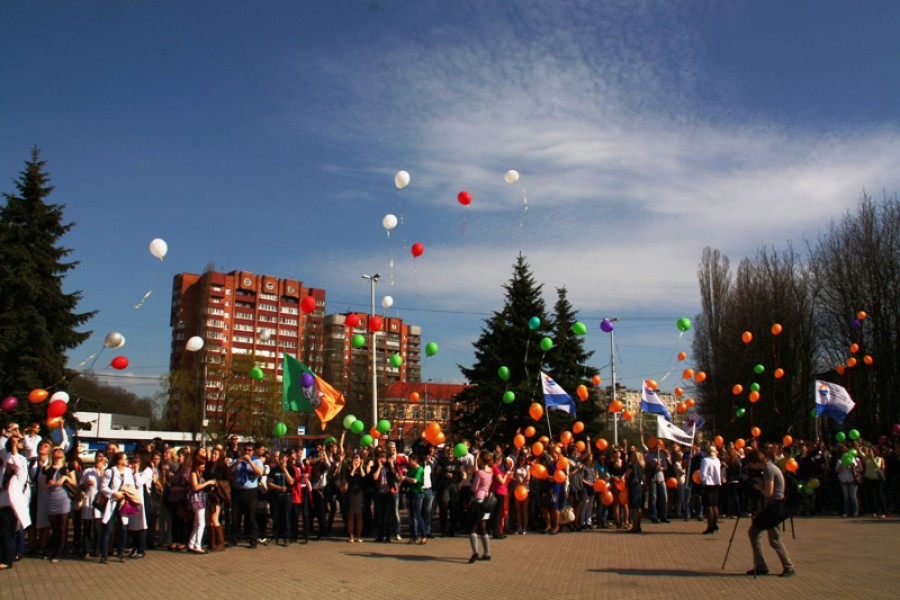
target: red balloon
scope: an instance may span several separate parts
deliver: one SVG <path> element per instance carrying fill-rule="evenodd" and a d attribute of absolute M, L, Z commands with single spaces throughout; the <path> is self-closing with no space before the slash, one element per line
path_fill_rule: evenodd
<path fill-rule="evenodd" d="M 345 325 L 352 327 L 356 327 L 360 324 L 361 320 L 359 315 L 355 313 L 350 313 L 345 319 Z"/>
<path fill-rule="evenodd" d="M 115 369 L 122 370 L 128 367 L 129 363 L 127 357 L 123 356 L 116 356 L 111 362 L 111 366 Z"/>
<path fill-rule="evenodd" d="M 47 411 L 47 415 L 48 419 L 52 419 L 60 417 L 64 415 L 67 409 L 67 404 L 62 400 L 55 400 L 48 405 Z"/>
<path fill-rule="evenodd" d="M 316 300 L 311 296 L 307 296 L 302 299 L 300 307 L 303 314 L 310 314 L 315 310 L 316 306 Z"/>
<path fill-rule="evenodd" d="M 377 315 L 369 317 L 368 326 L 368 330 L 373 333 L 381 330 L 383 325 L 383 318 Z"/>
<path fill-rule="evenodd" d="M 417 257 L 422 255 L 424 251 L 424 245 L 417 242 L 412 245 L 411 250 L 413 257 Z"/>
<path fill-rule="evenodd" d="M 468 191 L 461 191 L 458 195 L 458 200 L 460 204 L 466 206 L 470 205 L 472 200 L 471 195 Z"/>

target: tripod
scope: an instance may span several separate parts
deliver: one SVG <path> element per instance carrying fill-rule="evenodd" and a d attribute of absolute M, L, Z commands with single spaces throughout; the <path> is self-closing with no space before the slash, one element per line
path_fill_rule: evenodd
<path fill-rule="evenodd" d="M 731 535 L 729 541 L 726 553 L 723 562 L 721 569 L 724 570 L 732 545 L 736 532 L 739 523 L 741 519 L 741 515 L 738 511 L 738 515 Z"/>

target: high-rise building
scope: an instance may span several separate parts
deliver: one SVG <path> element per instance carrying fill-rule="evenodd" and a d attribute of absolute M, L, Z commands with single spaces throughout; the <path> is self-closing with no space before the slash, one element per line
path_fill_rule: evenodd
<path fill-rule="evenodd" d="M 317 372 L 324 367 L 324 324 L 325 290 L 305 287 L 301 281 L 239 271 L 227 273 L 209 271 L 202 274 L 180 273 L 174 277 L 170 323 L 172 330 L 170 369 L 173 373 L 193 370 L 197 375 L 192 395 L 196 403 L 206 401 L 206 414 L 209 419 L 222 419 L 226 404 L 224 375 L 236 361 L 259 368 L 268 382 L 281 381 L 281 354 L 286 352 L 296 357 Z M 187 349 L 187 340 L 197 335 L 205 341 L 202 350 L 192 352 Z M 169 405 L 175 410 L 184 403 L 176 402 Z M 228 429 L 241 430 L 240 424 L 232 424 Z"/>

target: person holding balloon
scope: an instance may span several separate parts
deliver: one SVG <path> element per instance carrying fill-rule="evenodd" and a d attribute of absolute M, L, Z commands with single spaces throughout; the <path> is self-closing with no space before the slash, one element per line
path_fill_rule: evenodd
<path fill-rule="evenodd" d="M 417 453 L 412 453 L 408 458 L 408 465 L 402 479 L 407 489 L 407 509 L 409 521 L 410 537 L 407 544 L 424 544 L 428 542 L 425 537 L 425 526 L 422 514 L 424 475 L 424 469 L 421 464 L 421 460 Z"/>
<path fill-rule="evenodd" d="M 19 453 L 23 446 L 22 439 L 18 431 L 10 431 L 4 445 L 0 451 L 0 523 L 0 570 L 11 569 L 18 556 L 18 532 L 28 528 L 32 522 L 25 490 L 28 484 L 28 472 L 26 458 Z"/>
<path fill-rule="evenodd" d="M 512 491 L 514 499 L 514 515 L 516 527 L 516 533 L 519 535 L 526 535 L 528 528 L 528 515 L 529 496 L 530 470 L 528 465 L 526 452 L 523 450 L 517 455 L 515 466 L 512 472 Z"/>
<path fill-rule="evenodd" d="M 857 456 L 849 453 L 846 445 L 842 443 L 840 447 L 839 457 L 836 463 L 835 468 L 843 497 L 843 506 L 842 517 L 857 517 L 859 513 L 859 507 L 857 495 L 858 487 L 862 479 L 863 465 Z"/>

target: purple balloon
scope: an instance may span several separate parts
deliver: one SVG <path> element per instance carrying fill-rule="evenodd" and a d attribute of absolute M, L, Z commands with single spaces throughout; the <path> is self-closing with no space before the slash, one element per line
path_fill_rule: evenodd
<path fill-rule="evenodd" d="M 18 405 L 18 399 L 14 396 L 7 396 L 0 403 L 0 409 L 6 412 L 10 412 L 16 409 Z"/>
<path fill-rule="evenodd" d="M 851 330 L 852 329 L 858 329 L 860 325 L 860 321 L 857 319 L 853 319 L 850 323 Z"/>
<path fill-rule="evenodd" d="M 307 373 L 303 373 L 301 377 L 301 387 L 307 388 L 312 387 L 315 383 L 315 379 L 311 374 Z"/>
<path fill-rule="evenodd" d="M 601 330 L 606 333 L 611 333 L 614 329 L 614 325 L 612 321 L 608 319 L 603 319 L 600 324 Z"/>

